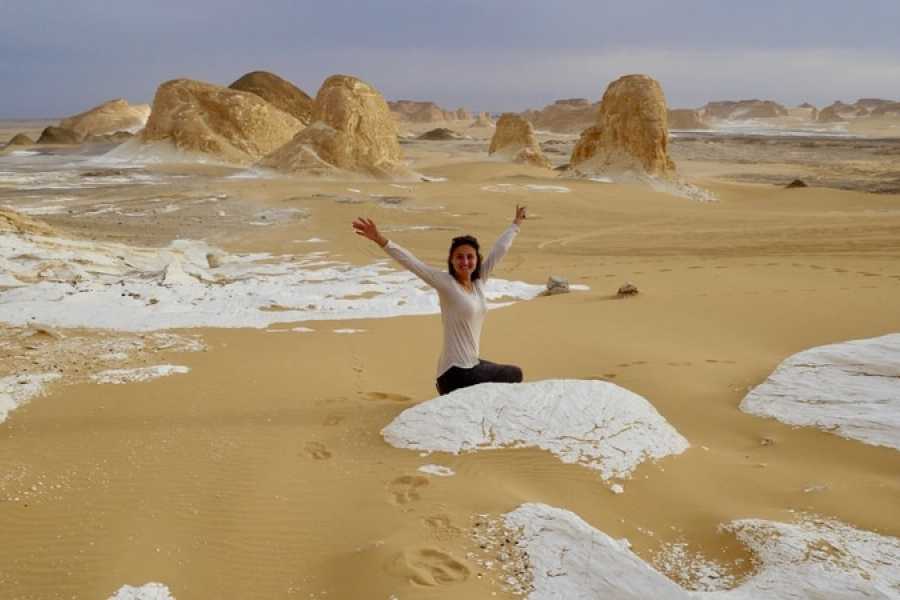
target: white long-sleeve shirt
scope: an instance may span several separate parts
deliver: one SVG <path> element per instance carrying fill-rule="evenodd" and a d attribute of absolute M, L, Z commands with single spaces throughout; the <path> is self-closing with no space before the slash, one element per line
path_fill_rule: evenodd
<path fill-rule="evenodd" d="M 451 367 L 472 368 L 478 364 L 481 328 L 487 308 L 483 287 L 494 268 L 506 254 L 519 230 L 519 225 L 511 224 L 498 239 L 488 255 L 482 262 L 480 278 L 473 282 L 473 291 L 469 292 L 447 271 L 428 266 L 407 250 L 390 240 L 383 248 L 390 256 L 438 292 L 443 328 L 443 348 L 436 367 L 438 378 Z"/>

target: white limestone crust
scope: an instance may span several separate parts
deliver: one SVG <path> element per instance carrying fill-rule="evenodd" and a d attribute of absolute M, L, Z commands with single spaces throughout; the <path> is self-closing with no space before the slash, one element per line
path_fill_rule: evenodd
<path fill-rule="evenodd" d="M 550 451 L 566 463 L 575 463 L 599 471 L 604 480 L 627 477 L 641 462 L 683 452 L 690 445 L 644 398 L 614 384 L 598 381 L 564 380 L 546 380 L 519 384 L 485 384 L 461 389 L 407 409 L 381 432 L 385 439 L 392 446 L 423 451 L 441 451 L 455 454 L 490 449 L 536 447 Z"/>
<path fill-rule="evenodd" d="M 880 337 L 851 341 L 812 348 L 789 357 L 760 385 L 753 389 L 741 402 L 740 410 L 755 415 L 773 417 L 782 422 L 794 425 L 816 427 L 869 444 L 885 446 L 900 450 L 900 333 Z"/>
<path fill-rule="evenodd" d="M 523 582 L 529 590 L 527 600 L 615 598 L 625 600 L 643 598 L 658 600 L 768 600 L 774 598 L 789 600 L 900 600 L 900 539 L 857 529 L 837 521 L 803 517 L 794 524 L 753 519 L 733 521 L 722 527 L 733 532 L 757 556 L 758 570 L 732 590 L 689 592 L 665 577 L 629 550 L 627 541 L 617 541 L 591 526 L 572 512 L 541 504 L 529 503 L 504 516 L 504 522 L 515 538 L 515 542 L 528 556 L 527 572 Z"/>

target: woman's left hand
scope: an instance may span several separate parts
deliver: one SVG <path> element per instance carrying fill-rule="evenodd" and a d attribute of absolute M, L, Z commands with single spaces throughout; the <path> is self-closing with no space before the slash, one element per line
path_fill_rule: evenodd
<path fill-rule="evenodd" d="M 517 225 L 520 225 L 522 221 L 526 220 L 526 206 L 522 206 L 516 205 L 516 212 L 515 217 L 513 223 Z"/>

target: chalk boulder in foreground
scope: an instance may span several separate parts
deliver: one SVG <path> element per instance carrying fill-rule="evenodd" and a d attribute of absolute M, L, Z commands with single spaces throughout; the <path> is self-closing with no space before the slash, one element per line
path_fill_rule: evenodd
<path fill-rule="evenodd" d="M 869 444 L 885 446 L 900 450 L 900 333 L 885 336 L 816 347 L 791 356 L 781 363 L 765 382 L 753 389 L 741 402 L 741 410 L 751 414 L 775 418 L 790 425 L 812 426 Z"/>
<path fill-rule="evenodd" d="M 704 592 L 687 591 L 668 579 L 631 551 L 626 542 L 615 540 L 591 526 L 571 511 L 529 502 L 505 515 L 504 522 L 519 550 L 527 553 L 528 561 L 521 587 L 530 587 L 529 600 L 614 598 L 624 600 L 652 598 L 656 600 L 762 600 L 771 598 L 802 600 L 834 598 L 849 599 L 888 599 L 900 597 L 900 540 L 857 529 L 835 521 L 801 520 L 795 523 L 784 523 L 752 519 L 733 521 L 722 527 L 734 533 L 757 557 L 758 570 L 734 589 Z"/>
<path fill-rule="evenodd" d="M 251 164 L 288 142 L 304 126 L 299 120 L 252 93 L 239 91 L 194 80 L 178 79 L 163 83 L 157 90 L 150 117 L 140 137 L 143 143 L 161 142 L 173 146 L 177 151 L 202 155 L 225 162 L 237 164 Z"/>
<path fill-rule="evenodd" d="M 63 119 L 60 123 L 60 127 L 74 131 L 82 138 L 89 136 L 99 136 L 124 131 L 135 133 L 144 127 L 151 113 L 151 107 L 146 104 L 132 106 L 125 99 L 114 99 L 76 115 Z"/>
<path fill-rule="evenodd" d="M 352 76 L 334 75 L 326 80 L 318 92 L 313 105 L 312 123 L 286 144 L 265 158 L 259 165 L 285 172 L 324 175 L 343 171 L 382 178 L 410 175 L 403 163 L 395 122 L 382 95 L 371 85 Z"/>
<path fill-rule="evenodd" d="M 489 145 L 489 155 L 496 155 L 516 162 L 549 168 L 551 164 L 544 155 L 537 141 L 532 124 L 527 120 L 519 115 L 511 113 L 505 113 L 497 120 L 496 129 Z"/>
<path fill-rule="evenodd" d="M 311 97 L 292 83 L 272 73 L 265 71 L 254 71 L 244 75 L 230 85 L 229 88 L 240 91 L 253 93 L 262 98 L 280 110 L 293 116 L 305 125 L 309 123 L 312 115 L 313 101 Z"/>
<path fill-rule="evenodd" d="M 605 92 L 600 105 L 596 125 L 585 132 L 574 148 L 570 163 L 577 173 L 585 175 L 630 173 L 665 177 L 674 174 L 675 166 L 668 154 L 668 126 L 666 101 L 661 87 L 657 81 L 645 75 L 626 75 L 611 83 Z"/>
<path fill-rule="evenodd" d="M 490 449 L 536 447 L 550 451 L 566 463 L 575 463 L 599 471 L 604 480 L 627 477 L 641 462 L 681 453 L 689 447 L 688 442 L 642 397 L 614 384 L 598 381 L 564 380 L 546 380 L 531 383 L 513 384 L 488 383 L 461 389 L 407 409 L 381 432 L 385 439 L 392 446 L 423 451 L 441 451 L 455 454 Z"/>

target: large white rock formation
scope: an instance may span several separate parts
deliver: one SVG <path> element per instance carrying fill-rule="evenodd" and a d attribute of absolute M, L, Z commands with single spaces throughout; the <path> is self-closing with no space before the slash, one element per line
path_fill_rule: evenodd
<path fill-rule="evenodd" d="M 135 133 L 144 127 L 151 113 L 151 108 L 148 104 L 130 105 L 125 99 L 114 99 L 76 115 L 63 119 L 58 126 L 73 131 L 83 138 L 92 135 L 100 135 L 111 134 L 121 131 Z"/>
<path fill-rule="evenodd" d="M 817 427 L 845 437 L 900 450 L 900 333 L 875 338 L 858 340 L 817 347 L 796 354 L 783 361 L 769 377 L 746 396 L 740 406 L 742 411 L 761 416 L 773 417 L 787 424 Z"/>
<path fill-rule="evenodd" d="M 546 380 L 531 383 L 511 384 L 489 383 L 461 389 L 407 409 L 382 431 L 385 441 L 396 447 L 425 451 L 442 451 L 456 454 L 490 449 L 535 447 L 550 451 L 566 463 L 574 463 L 599 471 L 603 480 L 627 477 L 641 462 L 684 452 L 690 445 L 655 409 L 646 399 L 612 383 L 597 381 L 565 380 Z"/>

